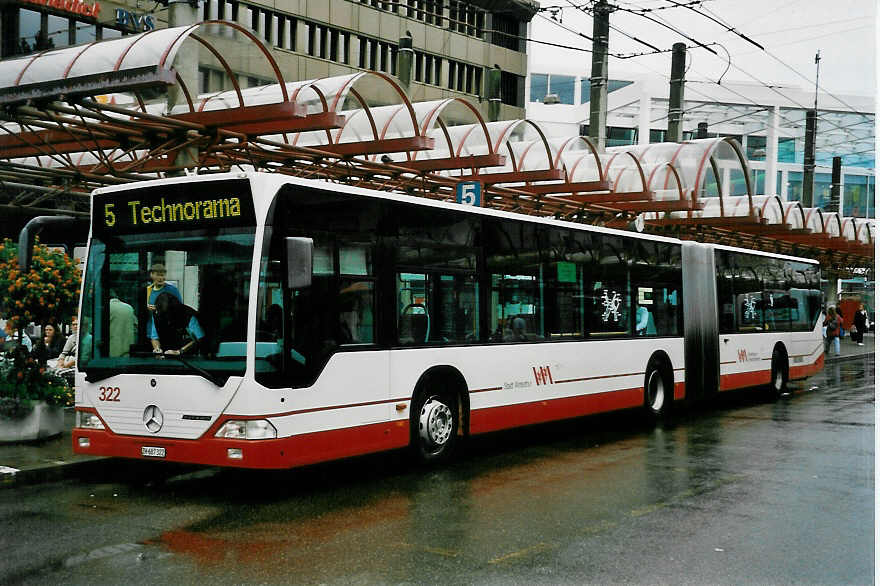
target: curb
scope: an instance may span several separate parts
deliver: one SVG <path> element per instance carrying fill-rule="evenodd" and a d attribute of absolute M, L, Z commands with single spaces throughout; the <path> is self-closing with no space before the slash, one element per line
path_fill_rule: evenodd
<path fill-rule="evenodd" d="M 9 468 L 0 467 L 0 489 L 11 488 L 58 481 L 82 476 L 96 468 L 101 467 L 109 458 L 94 456 L 71 462 L 51 463 L 20 470 Z"/>
<path fill-rule="evenodd" d="M 841 356 L 827 357 L 825 361 L 827 365 L 827 363 L 846 361 L 859 359 L 867 357 L 873 357 L 875 353 L 864 353 L 860 354 L 854 354 L 845 356 Z"/>

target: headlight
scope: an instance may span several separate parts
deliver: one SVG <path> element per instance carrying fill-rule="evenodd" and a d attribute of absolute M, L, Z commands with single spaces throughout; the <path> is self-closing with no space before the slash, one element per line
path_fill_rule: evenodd
<path fill-rule="evenodd" d="M 76 410 L 75 415 L 75 427 L 80 428 L 105 430 L 105 428 L 99 417 L 95 414 Z"/>
<path fill-rule="evenodd" d="M 273 439 L 277 437 L 277 430 L 268 420 L 229 420 L 220 427 L 215 436 L 219 438 L 256 440 L 263 439 Z"/>

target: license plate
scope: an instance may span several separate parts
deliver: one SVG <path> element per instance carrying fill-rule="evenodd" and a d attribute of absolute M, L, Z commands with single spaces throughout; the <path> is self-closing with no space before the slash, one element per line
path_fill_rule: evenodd
<path fill-rule="evenodd" d="M 141 451 L 142 456 L 146 457 L 150 457 L 165 458 L 166 454 L 166 449 L 163 447 L 156 447 L 142 446 Z"/>

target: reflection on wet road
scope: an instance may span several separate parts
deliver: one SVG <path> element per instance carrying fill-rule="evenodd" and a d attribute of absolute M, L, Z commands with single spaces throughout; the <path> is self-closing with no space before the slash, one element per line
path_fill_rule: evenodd
<path fill-rule="evenodd" d="M 420 469 L 409 464 L 405 454 L 390 454 L 280 473 L 261 473 L 206 470 L 140 486 L 111 475 L 101 482 L 0 492 L 0 519 L 17 533 L 0 538 L 9 557 L 0 582 L 131 583 L 194 583 L 208 580 L 229 583 L 714 583 L 870 583 L 873 578 L 874 359 L 829 364 L 821 374 L 795 385 L 793 395 L 771 404 L 752 394 L 723 395 L 714 406 L 678 416 L 666 426 L 651 426 L 629 413 L 598 417 L 476 438 L 458 461 L 441 469 Z"/>

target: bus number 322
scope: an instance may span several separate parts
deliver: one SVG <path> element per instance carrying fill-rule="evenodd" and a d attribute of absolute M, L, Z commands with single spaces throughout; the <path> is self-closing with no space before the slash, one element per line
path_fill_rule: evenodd
<path fill-rule="evenodd" d="M 113 401 L 117 402 L 121 400 L 119 399 L 120 393 L 120 387 L 108 387 L 100 386 L 99 389 L 99 397 L 98 397 L 100 401 Z"/>

